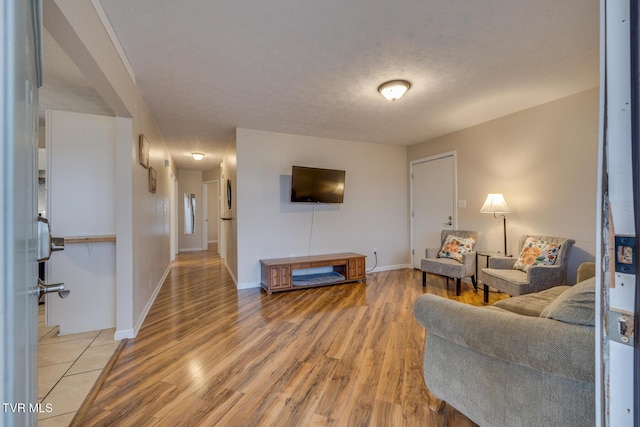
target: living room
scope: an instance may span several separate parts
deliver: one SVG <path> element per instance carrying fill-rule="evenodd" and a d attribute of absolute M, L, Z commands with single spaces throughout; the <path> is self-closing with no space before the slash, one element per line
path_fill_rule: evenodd
<path fill-rule="evenodd" d="M 584 261 L 594 261 L 596 242 L 596 197 L 599 99 L 596 70 L 591 70 L 592 83 L 572 90 L 558 88 L 559 96 L 548 95 L 547 101 L 536 105 L 523 104 L 489 120 L 478 119 L 464 128 L 404 144 L 365 142 L 367 138 L 341 137 L 338 130 L 326 129 L 322 136 L 301 135 L 291 130 L 277 132 L 270 127 L 236 126 L 219 162 L 232 186 L 233 201 L 226 235 L 226 264 L 239 289 L 260 287 L 260 259 L 284 256 L 350 251 L 367 254 L 367 270 L 380 271 L 411 268 L 411 250 L 424 251 L 423 244 L 412 248 L 410 162 L 455 151 L 458 207 L 454 225 L 480 231 L 479 249 L 502 250 L 502 221 L 479 211 L 488 193 L 504 193 L 511 211 L 507 216 L 508 252 L 515 254 L 518 236 L 529 233 L 564 236 L 577 240 L 569 258 L 568 281 L 575 284 L 577 266 Z M 91 30 L 101 24 L 95 12 L 86 4 L 58 4 L 68 21 L 66 30 L 73 29 L 98 66 L 91 83 L 102 82 L 121 109 L 114 114 L 132 118 L 131 135 L 145 134 L 151 142 L 151 164 L 158 172 L 158 192 L 150 195 L 146 189 L 148 176 L 135 157 L 137 139 L 124 141 L 124 157 L 118 157 L 130 169 L 123 184 L 130 195 L 129 222 L 118 234 L 118 243 L 129 248 L 128 259 L 119 259 L 126 277 L 118 279 L 117 326 L 121 338 L 137 333 L 163 281 L 172 265 L 168 251 L 171 226 L 161 206 L 173 203 L 171 189 L 180 170 L 189 169 L 168 149 L 169 138 L 160 129 L 134 82 L 128 82 L 125 67 L 113 61 L 116 54 L 106 35 Z M 288 203 L 291 168 L 295 164 L 346 170 L 345 202 L 337 206 L 296 206 Z M 383 106 L 388 128 L 400 130 L 407 120 L 397 108 L 412 95 L 411 89 L 407 98 Z M 490 92 L 456 111 L 456 115 L 473 116 L 472 112 L 500 104 Z M 45 23 L 60 40 L 65 32 L 52 23 L 51 15 L 45 15 Z M 373 87 L 366 102 L 384 101 Z M 360 122 L 352 124 L 355 129 L 373 124 Z M 65 46 L 73 55 L 74 47 Z M 528 90 L 538 90 L 534 83 Z"/>
<path fill-rule="evenodd" d="M 351 250 L 367 254 L 367 268 L 403 268 L 410 265 L 411 246 L 409 162 L 454 150 L 457 156 L 457 196 L 467 207 L 457 209 L 456 226 L 481 230 L 480 248 L 499 251 L 503 232 L 500 221 L 478 212 L 487 193 L 503 192 L 512 211 L 506 220 L 511 252 L 520 233 L 545 232 L 574 238 L 577 242 L 570 268 L 594 255 L 595 227 L 595 172 L 597 137 L 597 47 L 589 47 L 595 54 L 587 57 L 583 51 L 573 64 L 583 64 L 567 83 L 527 82 L 519 91 L 530 95 L 525 99 L 516 90 L 493 95 L 480 87 L 472 89 L 474 98 L 456 107 L 440 91 L 431 95 L 442 102 L 423 111 L 439 119 L 425 124 L 408 117 L 399 106 L 420 103 L 421 95 L 432 83 L 433 76 L 414 70 L 420 76 L 403 100 L 387 104 L 374 88 L 355 102 L 362 108 L 373 108 L 369 121 L 336 124 L 335 131 L 325 126 L 317 136 L 251 130 L 238 122 L 237 129 L 211 143 L 221 155 L 209 155 L 199 164 L 193 163 L 184 144 L 172 155 L 158 127 L 126 64 L 113 61 L 119 54 L 107 32 L 101 33 L 90 30 L 104 24 L 104 18 L 89 4 L 44 3 L 44 27 L 56 40 L 65 41 L 64 50 L 106 101 L 117 116 L 130 117 L 133 135 L 144 134 L 151 143 L 150 164 L 157 172 L 157 193 L 147 193 L 148 172 L 133 160 L 131 171 L 120 172 L 117 193 L 132 194 L 131 201 L 122 201 L 130 215 L 116 232 L 119 246 L 136 249 L 139 259 L 135 261 L 129 252 L 118 251 L 122 274 L 116 284 L 117 306 L 127 307 L 115 313 L 119 337 L 135 335 L 171 263 L 170 256 L 157 253 L 159 245 L 168 249 L 172 226 L 167 216 L 148 214 L 172 203 L 171 194 L 179 169 L 200 168 L 216 169 L 221 163 L 232 184 L 233 211 L 221 246 L 227 249 L 225 261 L 240 288 L 259 286 L 259 260 L 263 258 Z M 336 208 L 311 207 L 291 208 L 285 201 L 287 180 L 293 164 L 346 170 L 345 203 Z M 444 136 L 417 138 L 410 144 L 391 145 L 395 135 L 404 138 L 418 127 L 426 135 L 435 132 Z M 389 143 L 372 143 L 356 137 L 373 128 Z M 127 149 L 138 140 L 117 142 L 123 151 L 116 164 L 122 169 L 130 154 Z M 533 69 L 554 59 L 526 57 Z M 470 123 L 461 130 L 447 132 L 460 117 Z M 502 71 L 519 62 L 504 57 L 497 66 Z M 585 49 L 584 33 L 575 41 L 575 35 L 566 36 Z M 350 98 L 363 90 L 356 86 L 347 93 Z M 591 13 L 579 23 L 592 22 L 597 13 Z M 273 129 L 273 124 L 263 123 L 253 129 Z M 534 107 L 533 97 L 548 100 Z M 450 18 L 468 21 L 468 17 L 452 14 Z M 595 27 L 587 39 L 597 41 Z M 503 58 L 498 52 L 489 51 L 492 58 Z M 317 222 L 311 232 L 312 215 Z M 162 230 L 167 234 L 157 235 L 154 230 Z"/>
<path fill-rule="evenodd" d="M 310 244 L 312 253 L 354 251 L 368 255 L 367 269 L 376 267 L 376 271 L 410 267 L 409 161 L 453 151 L 457 154 L 457 199 L 466 200 L 466 207 L 457 210 L 457 223 L 468 229 L 481 231 L 478 246 L 482 250 L 502 251 L 503 230 L 501 221 L 479 211 L 488 193 L 503 193 L 511 210 L 507 216 L 508 252 L 514 255 L 519 235 L 540 234 L 565 236 L 577 240 L 569 260 L 569 282 L 574 283 L 577 268 L 583 261 L 594 261 L 596 228 L 596 173 L 598 137 L 598 88 L 586 91 L 419 144 L 403 147 L 240 129 L 236 130 L 238 185 L 238 208 L 237 270 L 230 268 L 240 287 L 258 287 L 260 279 L 259 259 L 308 254 Z M 344 203 L 338 207 L 317 207 L 312 230 L 313 206 L 294 206 L 288 202 L 289 183 L 292 163 L 346 170 Z M 377 252 L 377 265 L 373 252 L 374 247 Z"/>

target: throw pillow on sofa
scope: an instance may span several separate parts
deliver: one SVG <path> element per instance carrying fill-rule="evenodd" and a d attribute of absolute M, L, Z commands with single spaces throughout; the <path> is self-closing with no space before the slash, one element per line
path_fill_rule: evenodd
<path fill-rule="evenodd" d="M 595 276 L 577 284 L 561 294 L 540 313 L 540 317 L 548 318 L 572 324 L 590 326 L 595 326 Z"/>
<path fill-rule="evenodd" d="M 438 254 L 438 258 L 450 258 L 462 262 L 463 254 L 472 252 L 476 240 L 475 237 L 465 238 L 452 235 L 448 235 L 445 240 L 439 253 Z"/>

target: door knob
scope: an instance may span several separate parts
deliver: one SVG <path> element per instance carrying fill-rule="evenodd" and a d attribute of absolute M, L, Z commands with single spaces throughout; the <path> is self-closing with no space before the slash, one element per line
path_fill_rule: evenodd
<path fill-rule="evenodd" d="M 71 290 L 65 290 L 64 283 L 58 283 L 49 285 L 44 282 L 40 279 L 38 279 L 38 300 L 41 300 L 45 294 L 50 293 L 57 292 L 60 298 L 65 298 L 69 296 Z"/>
<path fill-rule="evenodd" d="M 37 227 L 38 239 L 38 262 L 47 261 L 50 257 L 52 252 L 64 250 L 64 238 L 51 237 L 51 228 L 48 220 L 42 217 L 38 217 Z"/>
<path fill-rule="evenodd" d="M 452 216 L 449 216 L 448 218 L 448 222 L 443 223 L 443 225 L 450 226 L 453 224 L 452 221 Z"/>

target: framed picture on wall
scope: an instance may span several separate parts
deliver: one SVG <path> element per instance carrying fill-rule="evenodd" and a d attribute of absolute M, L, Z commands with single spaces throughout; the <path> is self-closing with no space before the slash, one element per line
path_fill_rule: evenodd
<path fill-rule="evenodd" d="M 139 162 L 144 168 L 149 168 L 149 158 L 150 144 L 143 134 L 139 134 Z"/>
<path fill-rule="evenodd" d="M 154 193 L 156 193 L 157 176 L 157 172 L 153 167 L 149 167 L 149 192 Z"/>

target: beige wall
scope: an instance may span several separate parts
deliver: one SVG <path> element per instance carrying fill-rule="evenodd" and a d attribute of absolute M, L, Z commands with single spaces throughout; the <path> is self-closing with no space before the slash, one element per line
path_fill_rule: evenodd
<path fill-rule="evenodd" d="M 202 172 L 202 178 L 203 182 L 211 181 L 220 179 L 220 167 L 218 167 L 205 171 Z"/>
<path fill-rule="evenodd" d="M 375 267 L 373 248 L 378 249 L 378 270 L 407 267 L 409 262 L 407 211 L 408 193 L 406 147 L 242 129 L 237 129 L 238 221 L 238 276 L 239 287 L 259 286 L 260 276 L 259 259 L 352 251 L 367 255 L 367 269 Z M 290 182 L 292 165 L 297 165 L 346 170 L 344 204 L 326 205 L 290 203 Z"/>
<path fill-rule="evenodd" d="M 594 260 L 596 232 L 596 191 L 598 124 L 598 89 L 586 91 L 410 147 L 407 152 L 409 161 L 453 150 L 457 152 L 458 199 L 466 200 L 467 208 L 458 208 L 459 228 L 478 230 L 481 234 L 479 248 L 498 251 L 502 246 L 502 221 L 478 212 L 488 193 L 503 193 L 512 212 L 507 215 L 508 250 L 512 253 L 518 252 L 517 239 L 520 234 L 537 234 L 563 236 L 575 239 L 576 244 L 570 257 L 569 279 L 573 284 L 577 267 L 583 260 Z"/>

